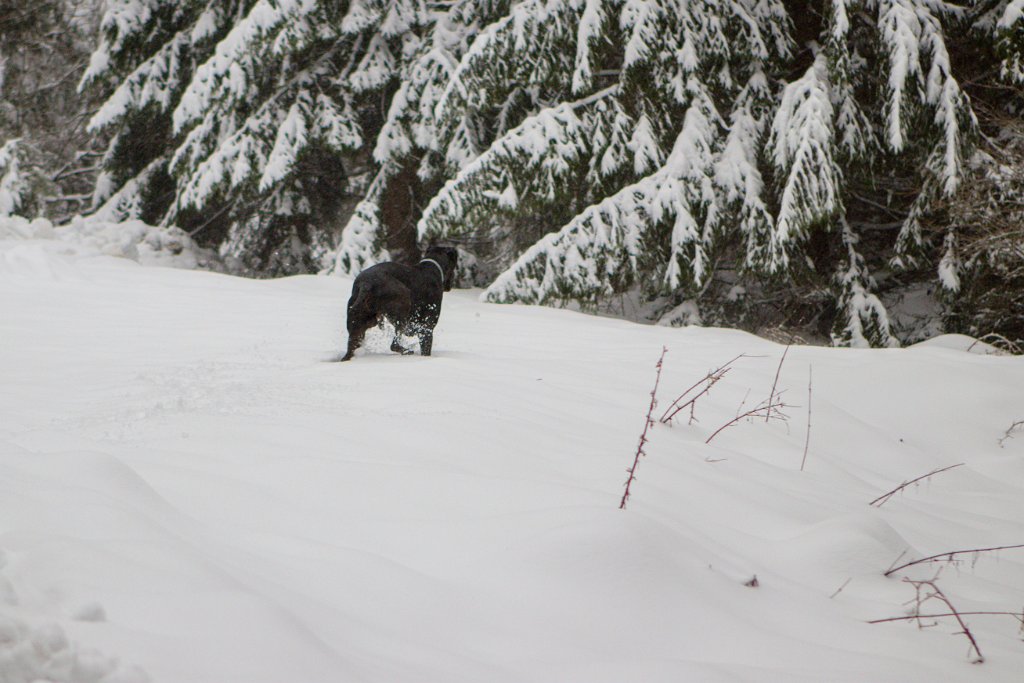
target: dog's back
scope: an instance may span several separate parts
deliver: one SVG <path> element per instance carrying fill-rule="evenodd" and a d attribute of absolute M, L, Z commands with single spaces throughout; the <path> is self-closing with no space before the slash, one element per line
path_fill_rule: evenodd
<path fill-rule="evenodd" d="M 377 264 L 360 273 L 354 282 L 347 310 L 348 349 L 342 360 L 350 360 L 362 341 L 366 331 L 385 319 L 394 324 L 396 332 L 391 348 L 398 353 L 412 353 L 400 345 L 399 336 L 419 336 L 421 355 L 430 355 L 433 329 L 438 321 L 443 293 L 452 287 L 458 253 L 451 247 L 432 247 L 418 265 L 410 266 L 392 262 Z"/>
<path fill-rule="evenodd" d="M 412 308 L 413 298 L 408 282 L 408 273 L 409 267 L 394 263 L 383 263 L 371 267 L 361 273 L 354 282 L 351 296 L 348 303 L 347 329 L 350 335 L 368 322 L 370 327 L 377 324 L 383 316 L 396 325 L 408 318 Z"/>

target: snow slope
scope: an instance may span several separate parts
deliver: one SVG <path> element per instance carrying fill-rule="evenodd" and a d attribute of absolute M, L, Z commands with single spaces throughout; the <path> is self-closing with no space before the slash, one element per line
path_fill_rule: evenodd
<path fill-rule="evenodd" d="M 863 351 L 792 347 L 780 372 L 789 422 L 744 422 L 703 443 L 719 425 L 769 394 L 783 347 L 733 330 L 642 326 L 552 309 L 481 304 L 470 290 L 448 294 L 432 358 L 393 356 L 383 337 L 349 364 L 330 363 L 343 344 L 343 310 L 351 281 L 325 276 L 254 282 L 211 273 L 147 267 L 42 235 L 4 235 L 0 247 L 0 681 L 299 682 L 1018 681 L 1024 668 L 1020 623 L 1005 615 L 965 617 L 987 661 L 972 665 L 967 642 L 950 618 L 922 631 L 911 622 L 868 624 L 868 620 L 908 614 L 915 590 L 900 579 L 933 577 L 960 611 L 1019 611 L 1024 605 L 1024 549 L 961 556 L 959 565 L 916 565 L 887 578 L 882 574 L 902 553 L 904 561 L 952 550 L 1024 543 L 1024 431 L 999 442 L 1011 423 L 1024 419 L 1024 359 L 989 355 L 963 338 L 945 337 L 905 350 Z M 697 424 L 654 427 L 626 511 L 617 506 L 643 423 L 661 345 L 668 346 L 659 394 L 660 408 L 708 371 L 742 352 L 748 354 L 696 407 Z M 905 480 L 963 461 L 875 508 L 867 503 Z M 806 436 L 808 372 L 813 364 L 811 431 L 806 469 L 799 471 Z"/>

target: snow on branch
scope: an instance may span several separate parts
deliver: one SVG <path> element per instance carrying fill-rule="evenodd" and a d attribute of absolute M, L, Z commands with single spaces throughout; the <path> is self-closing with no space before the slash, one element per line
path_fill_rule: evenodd
<path fill-rule="evenodd" d="M 465 110 L 477 108 L 488 102 L 503 99 L 500 95 L 519 83 L 535 83 L 545 80 L 559 81 L 575 71 L 573 57 L 550 46 L 574 43 L 580 18 L 577 3 L 563 0 L 526 0 L 513 6 L 508 15 L 481 31 L 463 56 L 448 82 L 435 111 L 435 117 L 450 127 L 457 124 Z M 584 40 L 593 39 L 585 34 Z M 530 58 L 523 58 L 528 51 Z"/>
<path fill-rule="evenodd" d="M 387 260 L 388 256 L 383 243 L 383 234 L 380 223 L 380 210 L 379 203 L 383 185 L 386 180 L 383 168 L 371 184 L 366 197 L 357 206 L 353 215 L 344 228 L 334 261 L 332 272 L 342 275 L 353 276 L 369 266 Z"/>
<path fill-rule="evenodd" d="M 20 146 L 20 139 L 13 139 L 6 142 L 0 149 L 0 217 L 10 216 L 21 209 L 29 189 L 27 182 L 21 171 Z"/>
<path fill-rule="evenodd" d="M 859 348 L 900 346 L 892 332 L 887 310 L 877 296 L 871 291 L 875 284 L 868 271 L 864 258 L 856 249 L 858 238 L 845 220 L 841 218 L 842 240 L 848 254 L 840 265 L 835 277 L 836 296 L 838 313 L 832 336 L 834 345 Z"/>
<path fill-rule="evenodd" d="M 886 141 L 892 152 L 902 152 L 908 142 L 908 130 L 917 111 L 924 110 L 931 112 L 932 123 L 940 130 L 940 138 L 935 147 L 943 150 L 941 156 L 935 156 L 929 172 L 937 174 L 943 195 L 950 196 L 957 189 L 962 175 L 964 138 L 972 132 L 976 123 L 968 102 L 951 72 L 950 59 L 945 43 L 942 26 L 937 13 L 954 12 L 953 6 L 925 0 L 878 0 L 878 23 L 888 63 L 887 98 L 885 109 Z"/>
<path fill-rule="evenodd" d="M 551 233 L 529 249 L 484 292 L 485 299 L 498 302 L 521 301 L 528 303 L 574 299 L 590 301 L 621 291 L 637 282 L 651 264 L 641 264 L 646 247 L 656 242 L 666 245 L 669 260 L 654 269 L 662 273 L 656 287 L 672 289 L 701 283 L 708 275 L 708 248 L 717 225 L 719 210 L 712 178 L 721 123 L 710 99 L 697 93 L 686 114 L 683 126 L 665 163 L 659 170 L 583 211 L 557 233 Z"/>
<path fill-rule="evenodd" d="M 768 244 L 756 245 L 755 261 L 770 274 L 788 269 L 791 253 L 797 245 L 807 239 L 812 228 L 822 224 L 826 226 L 842 211 L 842 173 L 834 157 L 833 109 L 830 98 L 825 57 L 820 52 L 815 62 L 800 79 L 787 85 L 772 123 L 767 148 L 768 156 L 781 182 L 782 189 L 778 214 Z"/>
<path fill-rule="evenodd" d="M 158 52 L 138 66 L 103 104 L 90 120 L 87 127 L 91 131 L 97 131 L 117 123 L 125 116 L 132 112 L 141 110 L 150 103 L 156 103 L 162 112 L 170 108 L 175 91 L 180 87 L 183 68 L 180 57 L 183 49 L 190 43 L 190 38 L 182 31 L 162 47 Z"/>
<path fill-rule="evenodd" d="M 536 195 L 552 200 L 556 191 L 587 151 L 588 128 L 576 111 L 615 93 L 617 88 L 612 87 L 577 102 L 562 104 L 532 116 L 498 140 L 483 154 L 464 167 L 428 204 L 418 225 L 420 238 L 451 237 L 461 235 L 489 218 L 510 183 L 518 182 L 531 188 Z M 521 197 L 524 188 L 514 188 Z"/>
<path fill-rule="evenodd" d="M 1006 81 L 1020 85 L 1024 85 L 1024 0 L 1010 0 L 1006 4 L 1001 17 L 996 24 L 997 44 L 997 49 L 1002 59 L 1000 75 Z"/>
<path fill-rule="evenodd" d="M 761 70 L 756 70 L 737 96 L 730 118 L 729 129 L 723 149 L 715 165 L 715 181 L 723 196 L 724 204 L 732 209 L 739 232 L 743 235 L 748 245 L 754 245 L 766 239 L 772 228 L 773 220 L 763 198 L 764 180 L 758 166 L 758 159 L 762 146 L 768 115 L 767 110 L 771 95 L 767 79 Z M 755 264 L 756 252 L 746 254 L 744 265 L 749 268 Z"/>
<path fill-rule="evenodd" d="M 259 0 L 245 16 L 218 44 L 209 59 L 198 67 L 194 75 L 173 114 L 174 132 L 179 133 L 189 124 L 204 115 L 216 99 L 240 100 L 246 98 L 250 88 L 250 78 L 262 53 L 257 47 L 257 43 L 287 21 L 294 21 L 315 10 L 315 3 L 305 2 L 301 0 L 279 0 L 275 2 Z"/>

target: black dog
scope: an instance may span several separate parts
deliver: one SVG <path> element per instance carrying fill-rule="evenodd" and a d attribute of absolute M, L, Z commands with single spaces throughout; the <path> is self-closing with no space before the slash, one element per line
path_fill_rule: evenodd
<path fill-rule="evenodd" d="M 371 267 L 360 273 L 354 282 L 347 310 L 348 348 L 341 361 L 348 361 L 362 344 L 366 331 L 387 319 L 395 328 L 395 336 L 390 347 L 394 351 L 405 355 L 413 352 L 400 345 L 399 336 L 415 336 L 419 338 L 421 355 L 428 357 L 431 353 L 433 330 L 439 318 L 443 292 L 452 290 L 457 262 L 457 250 L 451 247 L 434 246 L 427 249 L 423 259 L 414 267 L 392 262 L 382 263 Z"/>

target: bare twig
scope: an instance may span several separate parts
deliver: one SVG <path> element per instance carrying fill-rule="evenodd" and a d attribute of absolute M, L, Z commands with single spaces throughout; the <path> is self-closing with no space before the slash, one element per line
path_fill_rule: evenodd
<path fill-rule="evenodd" d="M 988 615 L 1011 616 L 1017 619 L 1024 627 L 1024 609 L 1022 612 L 1000 611 L 967 611 L 932 614 L 919 614 L 870 620 L 866 623 L 872 624 L 923 619 L 933 619 L 954 616 L 958 614 L 962 616 L 983 615 Z"/>
<path fill-rule="evenodd" d="M 643 448 L 647 441 L 647 435 L 648 431 L 654 424 L 652 414 L 656 404 L 656 396 L 660 378 L 664 357 L 668 349 L 664 346 L 656 366 L 656 380 L 653 388 L 650 394 L 650 401 L 648 410 L 645 419 L 644 427 L 640 437 L 637 449 L 632 467 L 628 471 L 629 475 L 625 484 L 625 489 L 621 499 L 619 509 L 625 509 L 630 493 L 630 487 L 635 478 L 635 473 L 641 456 L 645 455 Z"/>
<path fill-rule="evenodd" d="M 907 550 L 903 550 L 897 557 L 890 565 L 884 574 L 886 576 L 890 575 L 889 574 L 900 560 L 907 554 Z"/>
<path fill-rule="evenodd" d="M 919 564 L 941 561 L 952 562 L 954 556 L 962 554 L 988 552 L 1009 549 L 1024 548 L 1024 544 L 1017 544 L 1004 546 L 959 550 L 945 552 L 905 563 L 889 569 L 883 575 L 888 576 L 894 573 L 911 566 Z"/>
<path fill-rule="evenodd" d="M 775 395 L 775 391 L 784 361 L 792 343 L 792 342 L 786 344 L 786 346 L 779 362 L 769 397 L 769 404 L 773 401 Z M 765 419 L 766 424 L 769 420 L 770 416 L 766 414 Z"/>
<path fill-rule="evenodd" d="M 909 617 L 918 621 L 919 625 L 923 627 L 920 619 L 935 618 L 920 614 L 921 605 L 931 599 L 937 599 L 949 608 L 949 615 L 956 619 L 961 629 L 960 633 L 967 637 L 976 656 L 972 663 L 980 664 L 984 662 L 984 657 L 976 640 L 962 617 L 962 613 L 958 612 L 951 602 L 938 586 L 935 579 L 925 580 L 915 580 L 904 578 L 905 582 L 915 587 L 917 592 L 915 610 L 915 614 Z"/>
<path fill-rule="evenodd" d="M 788 405 L 780 401 L 772 402 L 765 400 L 753 408 L 744 412 L 738 414 L 721 426 L 713 433 L 708 438 L 705 443 L 709 443 L 720 433 L 726 429 L 738 423 L 745 418 L 756 418 L 767 415 L 771 418 L 785 421 L 789 417 L 780 411 Z"/>
<path fill-rule="evenodd" d="M 689 406 L 691 410 L 690 423 L 694 421 L 693 409 L 697 400 L 704 395 L 731 370 L 731 364 L 741 358 L 745 357 L 745 354 L 740 354 L 721 366 L 707 373 L 707 375 L 693 384 L 674 400 L 662 415 L 659 421 L 663 423 L 668 423 L 680 412 Z M 697 394 L 685 402 L 681 403 L 685 397 L 700 386 L 705 385 Z"/>
<path fill-rule="evenodd" d="M 808 453 L 811 428 L 811 413 L 812 391 L 812 366 L 809 366 L 808 399 L 807 433 L 806 431 L 805 445 L 800 471 L 804 470 L 805 465 Z"/>
<path fill-rule="evenodd" d="M 834 599 L 837 595 L 843 591 L 848 584 L 852 581 L 852 577 L 849 577 L 843 584 L 839 586 L 833 594 L 829 596 L 829 599 Z"/>
<path fill-rule="evenodd" d="M 1009 353 L 1013 355 L 1019 355 L 1024 354 L 1024 349 L 1019 345 L 1008 339 L 1004 336 L 993 332 L 978 338 L 966 349 L 969 353 L 977 344 L 982 343 L 993 346 L 997 351 L 1004 354 Z"/>
<path fill-rule="evenodd" d="M 868 505 L 881 507 L 886 502 L 894 495 L 905 488 L 917 482 L 930 477 L 936 474 L 962 466 L 965 463 L 958 463 L 958 464 L 936 469 L 926 474 L 905 482 L 888 492 L 870 502 Z"/>
<path fill-rule="evenodd" d="M 1000 448 L 1004 447 L 1004 442 L 1008 439 L 1012 438 L 1013 432 L 1023 427 L 1024 427 L 1024 420 L 1019 420 L 1013 422 L 1007 429 L 1004 434 L 998 441 Z"/>

